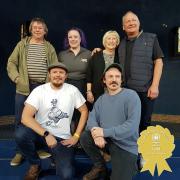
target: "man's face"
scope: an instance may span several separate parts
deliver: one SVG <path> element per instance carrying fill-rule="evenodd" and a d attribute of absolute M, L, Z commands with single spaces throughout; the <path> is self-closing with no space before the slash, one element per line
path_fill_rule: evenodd
<path fill-rule="evenodd" d="M 120 89 L 121 87 L 122 80 L 121 77 L 121 72 L 116 68 L 110 68 L 105 74 L 105 76 L 103 80 L 104 84 L 105 83 L 108 90 L 109 91 L 116 91 Z"/>
<path fill-rule="evenodd" d="M 38 22 L 34 22 L 32 25 L 32 28 L 31 33 L 33 38 L 38 39 L 44 39 L 44 35 L 46 34 L 45 29 L 42 23 Z"/>
<path fill-rule="evenodd" d="M 61 87 L 65 81 L 67 77 L 67 74 L 65 70 L 61 68 L 54 68 L 50 70 L 49 75 L 50 81 L 53 86 L 57 88 Z"/>
<path fill-rule="evenodd" d="M 117 43 L 118 41 L 115 35 L 111 34 L 107 36 L 104 43 L 105 47 L 105 49 L 113 50 L 117 47 Z"/>
<path fill-rule="evenodd" d="M 128 35 L 135 34 L 135 35 L 139 33 L 140 23 L 138 18 L 135 14 L 131 13 L 129 13 L 124 17 L 123 22 L 123 29 L 127 34 Z"/>
<path fill-rule="evenodd" d="M 68 33 L 68 39 L 70 48 L 74 48 L 72 49 L 79 47 L 80 47 L 81 38 L 79 32 L 75 30 L 70 30 Z"/>

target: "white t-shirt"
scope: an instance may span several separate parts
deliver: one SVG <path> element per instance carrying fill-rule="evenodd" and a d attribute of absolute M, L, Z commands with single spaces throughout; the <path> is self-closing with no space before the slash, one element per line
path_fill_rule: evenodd
<path fill-rule="evenodd" d="M 70 130 L 70 124 L 72 119 L 73 111 L 74 113 L 74 108 L 76 109 L 83 105 L 86 101 L 83 96 L 75 86 L 65 83 L 63 85 L 59 90 L 55 90 L 51 88 L 50 83 L 46 83 L 34 89 L 25 102 L 31 105 L 36 108 L 37 112 L 35 116 L 36 119 L 40 125 L 48 131 L 55 136 L 65 139 L 69 139 L 71 135 Z"/>

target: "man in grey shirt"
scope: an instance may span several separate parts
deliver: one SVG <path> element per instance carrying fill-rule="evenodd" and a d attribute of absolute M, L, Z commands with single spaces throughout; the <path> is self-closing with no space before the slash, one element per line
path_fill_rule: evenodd
<path fill-rule="evenodd" d="M 105 71 L 103 75 L 103 82 L 108 91 L 99 97 L 94 106 L 92 111 L 89 116 L 86 129 L 82 135 L 80 141 L 85 151 L 90 157 L 93 161 L 94 165 L 91 171 L 85 175 L 84 174 L 83 180 L 89 180 L 103 178 L 107 177 L 107 172 L 104 160 L 99 150 L 105 148 L 109 150 L 111 157 L 112 169 L 111 180 L 131 180 L 136 171 L 136 164 L 138 151 L 137 144 L 139 126 L 141 110 L 141 105 L 140 100 L 137 94 L 134 90 L 127 89 L 125 88 L 121 88 L 122 78 L 122 70 L 119 64 L 114 63 L 109 66 Z"/>

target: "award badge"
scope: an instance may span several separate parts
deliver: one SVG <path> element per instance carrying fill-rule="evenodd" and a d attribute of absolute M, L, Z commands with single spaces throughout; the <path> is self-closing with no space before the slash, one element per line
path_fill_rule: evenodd
<path fill-rule="evenodd" d="M 157 125 L 155 126 L 149 126 L 147 129 L 147 130 L 142 131 L 139 138 L 137 142 L 138 146 L 138 150 L 140 154 L 141 153 L 142 156 L 145 161 L 145 163 L 141 171 L 141 172 L 149 170 L 152 176 L 153 174 L 154 176 L 155 167 L 157 166 L 158 175 L 159 177 L 164 170 L 171 172 L 173 172 L 172 171 L 167 162 L 166 159 L 171 157 L 172 155 L 172 151 L 173 151 L 175 147 L 174 140 L 174 136 L 170 134 L 170 132 L 167 128 L 163 128 L 162 126 Z"/>

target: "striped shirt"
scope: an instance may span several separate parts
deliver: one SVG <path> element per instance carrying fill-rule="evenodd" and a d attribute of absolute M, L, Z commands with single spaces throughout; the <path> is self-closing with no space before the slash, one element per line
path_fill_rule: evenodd
<path fill-rule="evenodd" d="M 45 51 L 45 45 L 43 44 L 29 44 L 28 48 L 27 63 L 28 73 L 29 79 L 30 81 L 39 82 L 45 82 L 47 75 L 47 57 Z"/>

